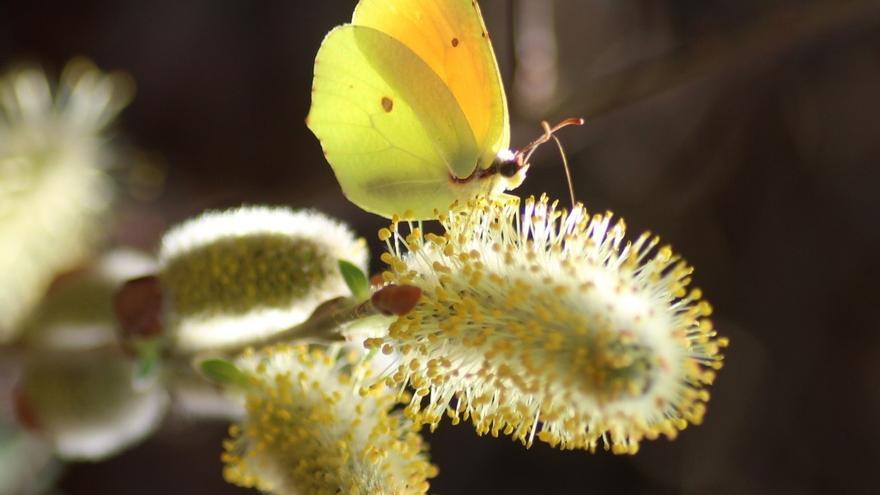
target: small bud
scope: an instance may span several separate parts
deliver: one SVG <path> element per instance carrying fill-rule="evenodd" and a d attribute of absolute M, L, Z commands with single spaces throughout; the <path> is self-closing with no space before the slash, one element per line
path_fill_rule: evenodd
<path fill-rule="evenodd" d="M 39 431 L 39 426 L 38 421 L 31 405 L 27 398 L 22 392 L 20 388 L 15 388 L 12 392 L 13 395 L 12 400 L 13 413 L 19 425 L 30 431 Z"/>
<path fill-rule="evenodd" d="M 113 300 L 114 308 L 124 340 L 151 338 L 161 335 L 162 331 L 162 294 L 158 278 L 151 275 L 130 280 L 124 283 L 116 293 Z"/>
<path fill-rule="evenodd" d="M 376 291 L 371 297 L 371 301 L 374 307 L 387 316 L 402 316 L 410 312 L 418 302 L 423 292 L 417 287 L 406 285 L 388 285 Z"/>

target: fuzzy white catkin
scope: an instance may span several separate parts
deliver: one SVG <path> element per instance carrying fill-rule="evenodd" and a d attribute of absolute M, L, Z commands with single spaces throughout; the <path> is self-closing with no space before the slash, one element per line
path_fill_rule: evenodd
<path fill-rule="evenodd" d="M 315 211 L 296 211 L 281 207 L 248 206 L 228 210 L 208 212 L 172 228 L 163 238 L 159 256 L 161 285 L 167 301 L 165 320 L 175 346 L 182 351 L 217 349 L 258 341 L 304 321 L 318 305 L 332 298 L 348 295 L 349 291 L 339 271 L 338 262 L 343 259 L 366 271 L 368 253 L 365 242 L 357 237 L 343 224 Z"/>
<path fill-rule="evenodd" d="M 59 457 L 68 460 L 100 460 L 115 454 L 146 438 L 158 425 L 167 409 L 168 397 L 160 382 L 156 381 L 135 386 L 135 361 L 117 349 L 104 348 L 86 351 L 46 351 L 30 356 L 24 370 L 20 387 L 21 399 L 26 406 L 33 427 L 52 443 Z"/>

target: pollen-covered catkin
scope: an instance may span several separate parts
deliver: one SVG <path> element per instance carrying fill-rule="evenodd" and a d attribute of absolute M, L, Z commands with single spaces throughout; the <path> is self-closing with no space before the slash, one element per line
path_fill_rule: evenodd
<path fill-rule="evenodd" d="M 251 385 L 246 391 L 246 419 L 229 430 L 231 438 L 225 442 L 225 478 L 232 483 L 279 495 L 331 495 L 341 493 L 356 495 L 388 494 L 405 495 L 426 493 L 429 487 L 428 479 L 436 476 L 436 469 L 427 459 L 425 444 L 409 419 L 392 410 L 397 403 L 396 393 L 383 387 L 363 388 L 363 383 L 371 378 L 371 367 L 355 354 L 347 353 L 338 345 L 326 350 L 297 345 L 275 347 L 248 353 L 238 360 L 239 367 L 251 376 Z"/>
<path fill-rule="evenodd" d="M 413 311 L 392 323 L 387 337 L 368 339 L 366 346 L 386 353 L 399 352 L 398 366 L 387 375 L 389 385 L 401 388 L 404 384 L 416 390 L 406 412 L 418 421 L 436 426 L 446 414 L 455 423 L 470 419 L 480 434 L 510 435 L 530 446 L 535 437 L 561 449 L 595 449 L 600 443 L 618 453 L 636 453 L 640 441 L 663 435 L 672 438 L 688 424 L 701 423 L 709 396 L 708 389 L 722 363 L 721 349 L 728 341 L 717 336 L 709 319 L 712 307 L 702 299 L 700 289 L 690 289 L 692 268 L 649 233 L 626 243 L 624 221 L 614 222 L 610 213 L 590 216 L 581 204 L 568 213 L 545 198 L 529 198 L 521 212 L 518 203 L 481 197 L 440 216 L 444 234 L 424 233 L 417 224 L 397 223 L 379 233 L 389 246 L 382 259 L 389 267 L 384 276 L 386 282 L 418 286 L 424 293 Z"/>

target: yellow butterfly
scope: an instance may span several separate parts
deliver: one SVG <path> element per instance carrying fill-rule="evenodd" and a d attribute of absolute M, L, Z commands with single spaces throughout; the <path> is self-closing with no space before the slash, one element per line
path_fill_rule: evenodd
<path fill-rule="evenodd" d="M 315 61 L 312 106 L 306 123 L 317 137 L 346 197 L 363 209 L 386 217 L 409 212 L 412 219 L 432 218 L 435 210 L 443 212 L 456 200 L 466 200 L 477 194 L 498 194 L 518 186 L 525 177 L 531 152 L 562 126 L 583 122 L 573 118 L 552 129 L 545 125 L 545 135 L 516 154 L 509 150 L 510 130 L 507 102 L 496 60 L 478 4 L 471 0 L 360 0 L 354 12 L 352 22 L 332 29 L 323 41 Z"/>

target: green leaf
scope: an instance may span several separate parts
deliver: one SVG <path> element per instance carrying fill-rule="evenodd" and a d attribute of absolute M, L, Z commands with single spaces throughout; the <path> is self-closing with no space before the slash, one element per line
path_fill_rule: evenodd
<path fill-rule="evenodd" d="M 210 358 L 199 362 L 198 366 L 203 375 L 213 381 L 223 384 L 245 387 L 250 386 L 249 376 L 235 365 L 231 362 L 220 358 Z"/>
<path fill-rule="evenodd" d="M 161 353 L 162 347 L 160 339 L 151 339 L 137 345 L 137 355 L 134 374 L 134 383 L 137 385 L 144 385 L 152 382 L 156 377 L 160 367 L 162 358 Z"/>
<path fill-rule="evenodd" d="M 339 269 L 346 284 L 356 299 L 362 300 L 369 297 L 369 282 L 367 277 L 361 269 L 355 265 L 345 260 L 339 260 Z"/>

